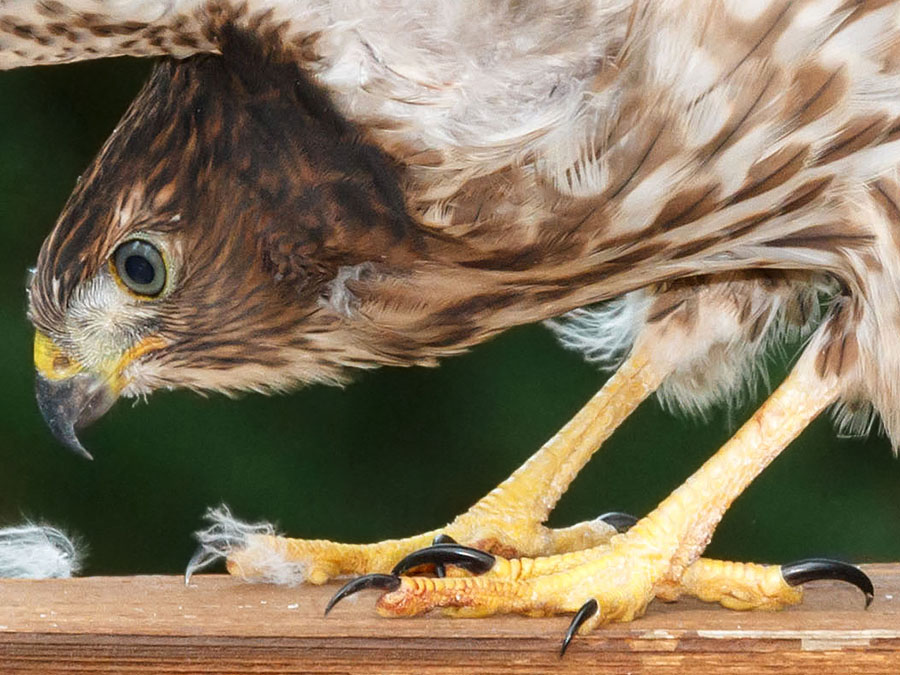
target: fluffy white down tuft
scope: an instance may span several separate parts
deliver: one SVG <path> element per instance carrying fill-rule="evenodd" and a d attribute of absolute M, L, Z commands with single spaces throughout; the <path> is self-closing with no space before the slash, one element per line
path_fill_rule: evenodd
<path fill-rule="evenodd" d="M 79 572 L 82 555 L 73 539 L 57 528 L 45 525 L 27 523 L 23 525 L 0 529 L 0 577 L 30 579 L 69 578 Z"/>
<path fill-rule="evenodd" d="M 268 538 L 278 536 L 275 527 L 268 522 L 246 523 L 235 518 L 225 504 L 215 508 L 209 508 L 204 517 L 209 526 L 196 532 L 195 537 L 201 546 L 189 562 L 185 574 L 186 583 L 195 572 L 223 559 L 230 558 L 234 566 L 230 571 L 237 574 L 247 581 L 293 586 L 302 583 L 308 578 L 308 564 L 301 561 L 287 561 Z M 253 562 L 253 572 L 246 575 L 240 565 L 241 559 Z M 241 553 L 238 559 L 232 553 Z"/>
<path fill-rule="evenodd" d="M 576 309 L 561 317 L 544 322 L 545 326 L 551 330 L 564 348 L 582 353 L 585 360 L 605 370 L 611 370 L 619 366 L 631 349 L 639 331 L 644 324 L 649 301 L 645 290 L 639 290 L 592 307 Z"/>

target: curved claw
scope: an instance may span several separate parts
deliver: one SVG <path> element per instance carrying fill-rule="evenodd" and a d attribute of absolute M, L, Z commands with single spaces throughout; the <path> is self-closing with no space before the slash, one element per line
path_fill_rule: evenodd
<path fill-rule="evenodd" d="M 626 532 L 634 525 L 638 522 L 638 518 L 630 514 L 622 512 L 609 512 L 599 516 L 599 519 L 613 527 L 621 534 Z"/>
<path fill-rule="evenodd" d="M 440 533 L 433 538 L 432 545 L 451 544 L 455 544 L 458 542 L 453 538 L 445 533 Z M 435 576 L 439 578 L 444 578 L 446 575 L 445 565 L 439 563 L 435 565 Z"/>
<path fill-rule="evenodd" d="M 828 579 L 844 581 L 852 584 L 865 594 L 866 601 L 865 605 L 867 609 L 874 598 L 874 587 L 869 577 L 856 566 L 840 561 L 828 559 L 815 558 L 782 565 L 781 570 L 783 579 L 789 586 L 796 586 L 810 581 Z"/>
<path fill-rule="evenodd" d="M 382 574 L 368 574 L 352 580 L 346 584 L 331 598 L 326 607 L 324 613 L 326 617 L 336 604 L 346 597 L 362 590 L 372 588 L 389 592 L 397 590 L 401 586 L 401 581 L 396 575 Z"/>
<path fill-rule="evenodd" d="M 188 586 L 192 577 L 195 572 L 208 564 L 212 561 L 207 559 L 207 551 L 203 544 L 199 544 L 194 553 L 191 557 L 186 567 L 184 575 L 184 582 L 185 586 Z"/>
<path fill-rule="evenodd" d="M 591 599 L 584 603 L 574 616 L 567 630 L 562 643 L 560 651 L 560 658 L 563 657 L 568 647 L 578 630 L 585 621 L 597 614 L 599 606 L 595 599 Z"/>
<path fill-rule="evenodd" d="M 483 574 L 493 567 L 495 560 L 493 555 L 477 549 L 456 544 L 437 544 L 411 553 L 398 562 L 392 570 L 392 574 L 399 575 L 412 568 L 425 564 L 433 564 L 441 566 L 449 564 L 462 568 L 476 575 Z"/>
<path fill-rule="evenodd" d="M 452 544 L 456 544 L 458 543 L 455 539 L 448 535 L 443 533 L 440 533 L 433 538 L 432 545 Z"/>

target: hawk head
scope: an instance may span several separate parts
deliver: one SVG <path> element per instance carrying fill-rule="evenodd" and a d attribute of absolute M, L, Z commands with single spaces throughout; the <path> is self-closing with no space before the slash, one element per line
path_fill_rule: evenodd
<path fill-rule="evenodd" d="M 119 396 L 141 396 L 159 388 L 186 387 L 199 390 L 281 390 L 301 382 L 338 380 L 343 369 L 398 360 L 371 348 L 346 310 L 353 301 L 353 286 L 406 258 L 422 246 L 422 232 L 407 215 L 395 164 L 337 112 L 292 60 L 267 51 L 257 42 L 232 31 L 223 43 L 222 54 L 162 63 L 80 182 L 41 251 L 29 289 L 30 317 L 36 329 L 37 396 L 42 413 L 56 436 L 71 448 L 86 454 L 74 431 L 101 416 Z"/>

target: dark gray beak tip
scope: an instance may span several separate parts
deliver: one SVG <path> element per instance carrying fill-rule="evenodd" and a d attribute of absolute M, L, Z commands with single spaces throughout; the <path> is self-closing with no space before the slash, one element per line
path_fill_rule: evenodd
<path fill-rule="evenodd" d="M 93 456 L 86 450 L 77 437 L 73 430 L 69 435 L 67 440 L 65 440 L 59 436 L 57 437 L 67 448 L 83 458 L 87 460 L 93 461 Z"/>
<path fill-rule="evenodd" d="M 85 426 L 98 418 L 111 407 L 115 400 L 115 396 L 107 385 L 94 376 L 87 374 L 79 374 L 67 379 L 51 380 L 38 373 L 35 383 L 36 396 L 39 409 L 52 434 L 65 447 L 86 459 L 93 460 L 92 455 L 83 447 L 76 434 L 76 429 Z"/>

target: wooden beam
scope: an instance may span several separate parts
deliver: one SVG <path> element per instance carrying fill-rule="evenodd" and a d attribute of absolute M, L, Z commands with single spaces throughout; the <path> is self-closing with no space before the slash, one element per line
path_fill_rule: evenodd
<path fill-rule="evenodd" d="M 864 611 L 862 594 L 845 584 L 819 582 L 808 586 L 804 605 L 781 612 L 734 612 L 690 600 L 671 604 L 653 603 L 646 616 L 630 624 L 615 624 L 576 640 L 562 661 L 557 651 L 569 617 L 535 619 L 513 616 L 458 621 L 435 614 L 413 619 L 384 620 L 374 613 L 371 592 L 344 600 L 326 619 L 321 612 L 337 586 L 289 588 L 247 584 L 226 576 L 196 576 L 188 588 L 179 577 L 101 577 L 42 581 L 0 580 L 0 673 L 164 673 L 388 673 L 425 675 L 435 673 L 595 673 L 599 672 L 710 673 L 893 673 L 900 672 L 900 565 L 866 565 L 877 592 L 871 609 Z"/>

